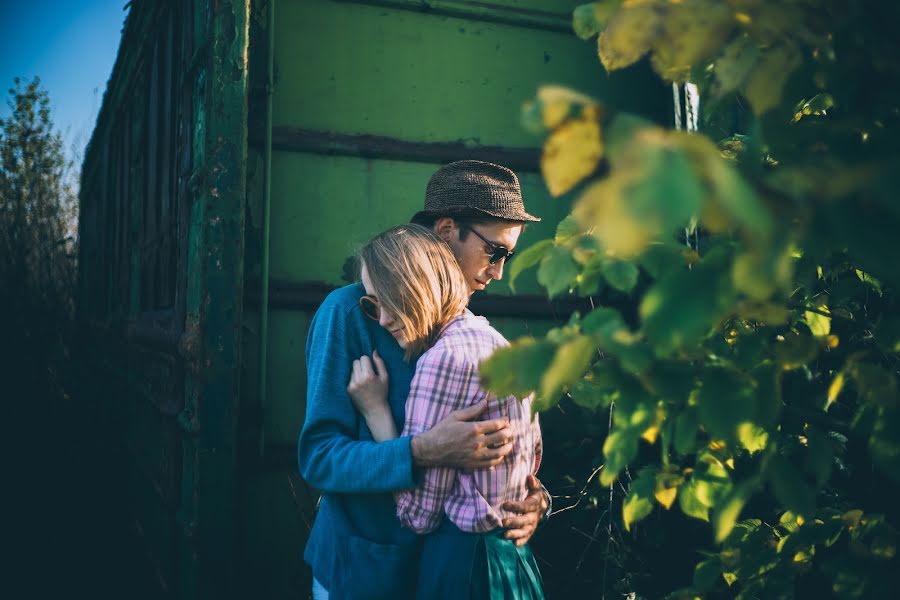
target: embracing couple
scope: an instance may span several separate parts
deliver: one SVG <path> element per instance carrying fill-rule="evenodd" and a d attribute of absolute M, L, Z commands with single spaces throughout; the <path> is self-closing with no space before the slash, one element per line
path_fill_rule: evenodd
<path fill-rule="evenodd" d="M 530 401 L 492 395 L 480 385 L 479 363 L 508 342 L 485 320 L 466 309 L 470 294 L 500 277 L 526 223 L 540 220 L 525 211 L 517 178 L 510 169 L 479 161 L 459 161 L 440 168 L 428 183 L 424 208 L 409 224 L 391 228 L 369 241 L 358 253 L 361 282 L 331 292 L 312 319 L 307 341 L 307 412 L 298 447 L 299 469 L 305 480 L 323 493 L 304 556 L 313 571 L 313 599 L 414 598 L 543 598 L 542 578 L 527 542 L 549 511 L 550 497 L 534 475 L 540 463 L 542 444 L 537 417 L 530 419 Z"/>

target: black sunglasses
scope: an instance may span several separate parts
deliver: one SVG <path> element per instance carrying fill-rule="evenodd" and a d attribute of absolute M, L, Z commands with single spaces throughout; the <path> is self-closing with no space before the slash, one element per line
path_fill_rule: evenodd
<path fill-rule="evenodd" d="M 364 315 L 371 319 L 378 321 L 380 320 L 380 306 L 377 299 L 374 296 L 368 295 L 361 296 L 359 301 L 360 307 Z"/>
<path fill-rule="evenodd" d="M 514 251 L 509 250 L 505 247 L 497 244 L 487 239 L 473 228 L 471 226 L 460 224 L 460 227 L 463 227 L 473 233 L 487 245 L 490 250 L 488 254 L 489 258 L 489 264 L 493 265 L 504 259 L 507 264 L 510 261 L 514 255 Z"/>

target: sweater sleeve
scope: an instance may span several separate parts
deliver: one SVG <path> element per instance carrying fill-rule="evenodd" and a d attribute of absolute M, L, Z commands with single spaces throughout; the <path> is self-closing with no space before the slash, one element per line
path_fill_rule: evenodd
<path fill-rule="evenodd" d="M 346 287 L 331 293 L 317 312 L 311 323 L 306 345 L 307 371 L 306 417 L 298 442 L 298 463 L 301 476 L 315 488 L 328 493 L 374 493 L 395 491 L 415 486 L 409 436 L 381 443 L 359 439 L 360 419 L 346 390 L 350 377 L 353 359 L 371 351 L 371 347 L 362 314 L 348 298 Z"/>

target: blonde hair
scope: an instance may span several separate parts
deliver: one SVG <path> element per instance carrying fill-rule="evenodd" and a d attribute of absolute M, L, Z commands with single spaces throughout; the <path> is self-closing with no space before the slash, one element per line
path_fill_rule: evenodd
<path fill-rule="evenodd" d="M 409 360 L 431 347 L 442 329 L 449 321 L 464 311 L 469 299 L 469 289 L 458 263 L 448 246 L 429 229 L 415 224 L 408 224 L 392 228 L 376 236 L 361 248 L 358 255 L 367 272 L 379 304 L 391 313 L 402 323 L 408 344 L 404 358 Z"/>

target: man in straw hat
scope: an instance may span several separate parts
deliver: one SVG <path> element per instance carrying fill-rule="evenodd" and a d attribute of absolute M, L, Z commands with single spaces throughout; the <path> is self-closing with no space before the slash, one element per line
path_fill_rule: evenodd
<path fill-rule="evenodd" d="M 403 352 L 390 334 L 362 314 L 359 301 L 366 291 L 359 283 L 335 290 L 323 302 L 312 321 L 307 340 L 307 412 L 298 447 L 300 472 L 306 481 L 324 493 L 303 557 L 313 570 L 313 598 L 405 598 L 413 595 L 417 541 L 415 534 L 400 526 L 391 492 L 416 487 L 419 467 L 439 466 L 466 469 L 490 467 L 501 462 L 511 449 L 511 433 L 506 419 L 477 420 L 487 406 L 486 402 L 456 412 L 425 433 L 377 444 L 354 408 L 346 390 L 353 359 L 377 350 L 385 363 L 390 377 L 389 403 L 401 430 L 414 367 L 403 361 Z M 540 220 L 525 211 L 518 179 L 510 169 L 490 163 L 466 159 L 443 166 L 430 178 L 423 208 L 411 221 L 431 229 L 450 246 L 472 291 L 483 290 L 493 280 L 501 279 L 505 263 L 511 258 L 525 224 Z M 530 495 L 523 501 L 504 505 L 519 516 L 505 519 L 506 537 L 525 545 L 550 509 L 550 497 L 537 479 L 529 477 Z"/>

